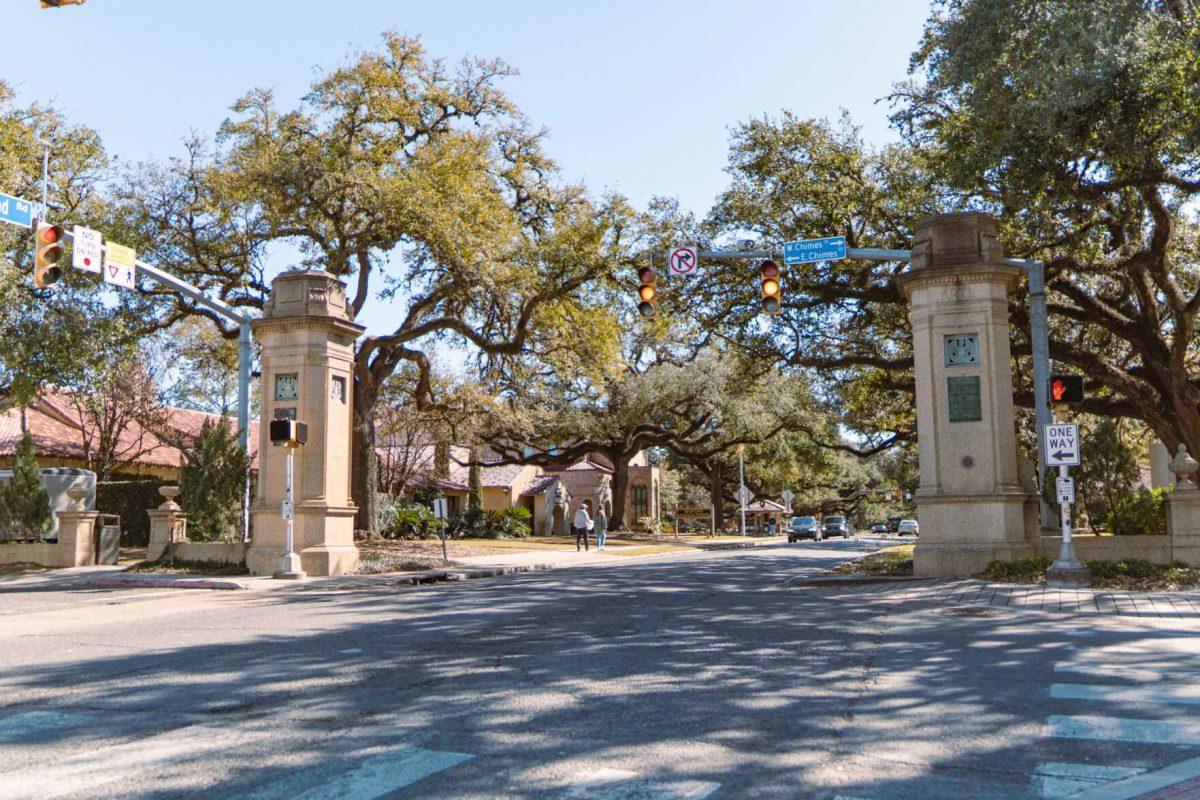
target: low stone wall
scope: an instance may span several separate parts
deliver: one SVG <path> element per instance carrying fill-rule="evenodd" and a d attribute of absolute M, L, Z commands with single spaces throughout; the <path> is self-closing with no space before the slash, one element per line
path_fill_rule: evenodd
<path fill-rule="evenodd" d="M 202 542 L 184 541 L 175 543 L 174 550 L 175 558 L 182 561 L 198 561 L 231 564 L 239 564 L 244 562 L 249 545 L 243 542 Z"/>
<path fill-rule="evenodd" d="M 60 547 L 58 542 L 8 542 L 0 543 L 0 564 L 32 564 L 49 567 L 76 566 L 63 562 L 74 556 L 66 548 Z"/>
<path fill-rule="evenodd" d="M 1072 542 L 1076 557 L 1082 561 L 1119 561 L 1131 559 L 1139 559 L 1162 565 L 1170 564 L 1173 560 L 1172 536 L 1165 535 L 1098 536 L 1091 534 L 1072 534 Z M 1061 536 L 1042 536 L 1038 544 L 1038 554 L 1057 559 L 1061 545 Z"/>

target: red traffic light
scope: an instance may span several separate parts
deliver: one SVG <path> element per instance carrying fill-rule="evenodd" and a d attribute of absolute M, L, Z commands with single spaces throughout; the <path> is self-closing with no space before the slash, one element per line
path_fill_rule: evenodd
<path fill-rule="evenodd" d="M 62 233 L 62 226 L 46 225 L 44 226 L 39 226 L 39 237 L 41 242 L 45 244 L 52 244 L 60 240 Z"/>

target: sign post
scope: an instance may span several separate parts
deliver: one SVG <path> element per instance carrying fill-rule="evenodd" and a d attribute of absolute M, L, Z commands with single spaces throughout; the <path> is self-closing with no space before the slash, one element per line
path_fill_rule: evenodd
<path fill-rule="evenodd" d="M 285 524 L 285 542 L 279 568 L 272 576 L 277 579 L 302 579 L 307 577 L 301 565 L 301 560 L 294 547 L 294 498 L 293 494 L 294 474 L 294 458 L 296 448 L 305 444 L 307 440 L 307 424 L 288 418 L 281 418 L 270 421 L 269 433 L 272 444 L 281 445 L 286 449 L 285 468 L 285 495 L 281 505 L 281 517 Z"/>
<path fill-rule="evenodd" d="M 440 497 L 433 500 L 433 511 L 437 521 L 437 528 L 439 537 L 441 541 L 443 554 L 443 561 L 448 561 L 447 545 L 446 540 L 446 530 L 448 523 L 448 516 L 447 501 L 445 497 Z"/>
<path fill-rule="evenodd" d="M 1081 464 L 1078 425 L 1065 423 L 1053 423 L 1045 427 L 1046 451 L 1046 462 L 1048 466 L 1057 466 L 1059 473 L 1055 483 L 1057 499 L 1060 506 L 1062 541 L 1059 556 L 1047 573 L 1047 585 L 1056 588 L 1076 588 L 1090 585 L 1090 575 L 1087 569 L 1077 558 L 1073 551 L 1071 521 L 1071 509 L 1075 502 L 1074 481 L 1069 475 L 1069 467 Z"/>

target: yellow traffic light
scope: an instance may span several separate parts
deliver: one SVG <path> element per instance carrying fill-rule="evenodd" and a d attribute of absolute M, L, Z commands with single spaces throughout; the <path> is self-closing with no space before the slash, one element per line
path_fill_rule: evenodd
<path fill-rule="evenodd" d="M 61 269 L 57 263 L 64 253 L 63 243 L 65 232 L 62 226 L 42 222 L 38 222 L 36 233 L 35 264 L 34 281 L 37 288 L 46 288 L 57 282 L 61 276 Z"/>
<path fill-rule="evenodd" d="M 770 314 L 779 314 L 781 309 L 781 294 L 780 269 L 774 261 L 766 260 L 761 263 L 760 268 L 762 297 L 761 302 L 762 312 Z"/>
<path fill-rule="evenodd" d="M 655 316 L 656 310 L 655 302 L 657 297 L 656 285 L 657 279 L 653 267 L 644 267 L 638 270 L 640 285 L 638 311 L 641 316 L 648 318 Z"/>

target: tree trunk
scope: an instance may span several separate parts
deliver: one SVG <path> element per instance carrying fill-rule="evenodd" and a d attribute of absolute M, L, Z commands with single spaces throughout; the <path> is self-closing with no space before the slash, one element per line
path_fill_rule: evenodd
<path fill-rule="evenodd" d="M 614 469 L 611 484 L 613 510 L 609 523 L 610 530 L 620 530 L 630 527 L 629 523 L 624 519 L 628 484 L 629 471 L 628 463 L 631 456 L 621 453 L 605 453 L 613 463 Z"/>
<path fill-rule="evenodd" d="M 713 514 L 713 535 L 724 529 L 723 503 L 724 480 L 723 464 L 716 462 L 711 466 L 710 488 L 710 502 Z"/>
<path fill-rule="evenodd" d="M 473 445 L 470 450 L 469 461 L 468 486 L 469 490 L 468 499 L 468 507 L 472 510 L 482 509 L 483 501 L 483 493 L 481 467 L 479 460 L 480 449 L 477 445 Z"/>
<path fill-rule="evenodd" d="M 378 456 L 376 448 L 376 431 L 374 411 L 377 399 L 375 388 L 358 379 L 355 384 L 352 429 L 352 447 L 351 496 L 357 507 L 355 529 L 366 531 L 371 538 L 378 536 Z"/>

